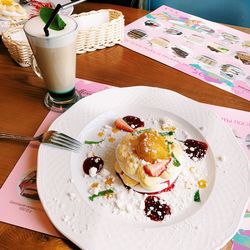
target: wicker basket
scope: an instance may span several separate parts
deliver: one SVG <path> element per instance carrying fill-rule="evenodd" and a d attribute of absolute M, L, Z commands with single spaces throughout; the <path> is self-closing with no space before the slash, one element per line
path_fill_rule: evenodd
<path fill-rule="evenodd" d="M 110 10 L 105 10 L 93 11 L 71 16 L 78 22 L 79 20 L 84 21 L 84 18 L 96 14 L 104 12 L 108 12 L 109 20 L 108 22 L 102 23 L 94 27 L 90 27 L 84 30 L 78 29 L 77 40 L 77 54 L 94 51 L 98 49 L 102 49 L 106 47 L 110 47 L 123 41 L 124 31 L 124 18 L 123 14 L 119 11 L 108 9 Z M 2 34 L 2 39 L 4 44 L 8 50 L 11 56 L 20 66 L 24 67 L 28 67 L 31 65 L 30 60 L 32 52 L 27 40 L 21 41 L 16 41 L 12 39 L 12 34 L 22 31 L 23 26 L 17 26 L 9 29 Z"/>
<path fill-rule="evenodd" d="M 9 29 L 2 34 L 2 40 L 4 44 L 8 50 L 11 56 L 20 66 L 24 67 L 28 67 L 31 65 L 30 60 L 32 53 L 31 49 L 27 41 L 17 41 L 13 40 L 12 35 L 18 32 L 21 32 L 23 28 L 23 26 L 16 26 L 18 27 L 13 27 Z"/>
<path fill-rule="evenodd" d="M 79 29 L 77 37 L 77 53 L 79 54 L 87 52 L 94 51 L 98 49 L 102 49 L 106 47 L 110 47 L 123 41 L 124 33 L 124 18 L 123 14 L 119 11 L 108 9 L 110 10 L 106 10 L 92 11 L 87 13 L 83 13 L 76 15 L 72 15 L 77 21 L 80 20 L 84 21 L 84 18 L 89 16 L 93 14 L 96 14 L 104 12 L 108 12 L 109 17 L 109 21 L 100 25 L 93 27 L 89 27 L 88 29 L 84 30 Z"/>

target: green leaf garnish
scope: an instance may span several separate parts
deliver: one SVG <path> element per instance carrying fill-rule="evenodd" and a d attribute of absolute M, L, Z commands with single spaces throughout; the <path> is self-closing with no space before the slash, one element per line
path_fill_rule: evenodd
<path fill-rule="evenodd" d="M 195 193 L 194 197 L 194 201 L 197 202 L 201 202 L 199 190 L 198 189 Z"/>
<path fill-rule="evenodd" d="M 50 24 L 49 28 L 55 30 L 60 30 L 65 29 L 63 28 L 67 25 L 66 24 L 58 14 L 57 14 L 54 19 L 52 23 Z M 43 20 L 45 24 L 48 22 L 53 11 L 53 9 L 45 7 L 42 7 L 40 10 L 40 16 L 42 20 Z"/>
<path fill-rule="evenodd" d="M 109 189 L 101 191 L 96 194 L 92 194 L 94 195 L 88 197 L 92 202 L 95 198 L 105 196 L 106 194 L 110 194 L 114 192 L 112 191 L 114 190 Z"/>
<path fill-rule="evenodd" d="M 167 150 L 169 154 L 171 152 L 170 145 L 174 143 L 173 142 L 167 141 Z"/>
<path fill-rule="evenodd" d="M 84 143 L 87 144 L 98 144 L 104 141 L 105 140 L 97 141 L 91 141 L 85 140 Z"/>
<path fill-rule="evenodd" d="M 158 133 L 162 136 L 172 136 L 174 133 L 174 131 L 169 131 L 167 132 L 160 132 Z"/>
<path fill-rule="evenodd" d="M 143 133 L 148 132 L 152 130 L 151 128 L 146 128 L 148 129 L 137 130 L 139 131 L 132 132 L 132 135 L 138 135 Z"/>
<path fill-rule="evenodd" d="M 173 153 L 171 153 L 171 157 L 173 158 L 173 164 L 175 167 L 179 167 L 181 164 L 180 163 Z"/>

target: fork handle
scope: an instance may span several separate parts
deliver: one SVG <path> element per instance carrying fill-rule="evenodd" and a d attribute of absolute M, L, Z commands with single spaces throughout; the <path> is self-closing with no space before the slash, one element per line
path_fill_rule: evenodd
<path fill-rule="evenodd" d="M 27 136 L 14 135 L 6 133 L 0 133 L 0 139 L 5 139 L 19 141 L 24 141 L 28 142 L 31 141 L 38 140 L 38 138 Z"/>

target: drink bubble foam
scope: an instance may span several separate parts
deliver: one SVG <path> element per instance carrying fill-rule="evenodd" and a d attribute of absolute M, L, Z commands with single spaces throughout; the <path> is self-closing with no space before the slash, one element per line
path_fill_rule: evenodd
<path fill-rule="evenodd" d="M 75 40 L 75 32 L 74 32 L 77 28 L 77 24 L 75 20 L 72 18 L 68 16 L 61 16 L 61 17 L 66 24 L 66 25 L 63 29 L 58 31 L 56 30 L 49 29 L 49 35 L 50 36 L 46 37 L 43 29 L 45 25 L 44 21 L 39 17 L 41 16 L 36 16 L 27 21 L 25 25 L 24 26 L 24 30 L 30 42 L 40 47 L 53 48 L 61 47 L 65 46 Z"/>

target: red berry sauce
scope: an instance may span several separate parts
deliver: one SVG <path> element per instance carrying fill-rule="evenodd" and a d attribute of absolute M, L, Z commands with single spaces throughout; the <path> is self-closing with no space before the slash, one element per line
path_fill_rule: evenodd
<path fill-rule="evenodd" d="M 167 187 L 159 191 L 147 193 L 148 192 L 141 192 L 137 191 L 132 188 L 134 191 L 139 193 L 141 194 L 145 194 L 156 195 L 164 192 L 168 192 L 172 190 L 173 188 L 174 190 L 176 180 L 177 180 L 177 177 L 176 179 L 171 185 L 170 184 L 169 180 L 165 181 L 164 184 L 165 182 Z M 121 174 L 116 173 L 117 175 L 118 176 L 125 187 L 126 189 L 130 190 L 131 188 L 132 187 L 127 186 L 123 181 L 120 175 Z"/>
<path fill-rule="evenodd" d="M 145 215 L 154 221 L 162 221 L 166 215 L 171 215 L 171 210 L 169 206 L 162 200 L 159 197 L 155 196 L 148 196 L 145 200 L 145 207 L 144 212 L 145 210 Z"/>
<path fill-rule="evenodd" d="M 159 194 L 164 192 L 168 192 L 172 190 L 173 188 L 174 190 L 175 184 L 175 183 L 177 179 L 170 185 L 168 184 L 170 183 L 169 180 L 166 181 L 167 185 L 167 187 L 160 191 L 156 192 L 152 192 L 149 194 L 154 195 Z M 145 194 L 147 193 L 142 193 Z"/>
<path fill-rule="evenodd" d="M 184 141 L 184 145 L 188 148 L 185 149 L 185 151 L 189 157 L 190 158 L 194 160 L 195 159 L 199 160 L 203 158 L 204 157 L 206 153 L 208 148 L 208 144 L 204 142 L 199 141 L 192 139 L 188 139 Z"/>
<path fill-rule="evenodd" d="M 140 118 L 133 116 L 126 116 L 122 118 L 130 127 L 134 129 L 140 127 L 144 127 L 144 122 L 140 120 Z"/>
<path fill-rule="evenodd" d="M 84 173 L 89 175 L 89 170 L 93 167 L 97 169 L 97 173 L 101 171 L 104 165 L 104 161 L 102 160 L 103 159 L 97 156 L 92 156 L 94 157 L 90 157 L 86 158 L 83 164 L 83 169 Z"/>

